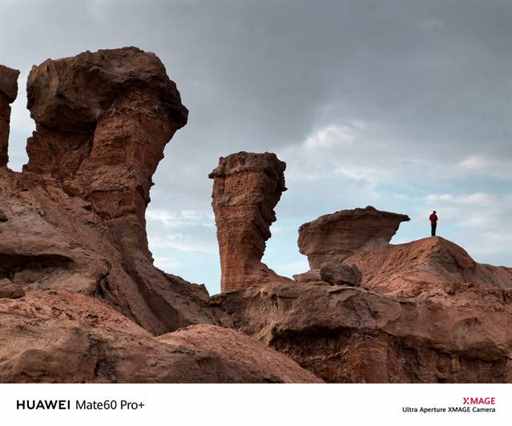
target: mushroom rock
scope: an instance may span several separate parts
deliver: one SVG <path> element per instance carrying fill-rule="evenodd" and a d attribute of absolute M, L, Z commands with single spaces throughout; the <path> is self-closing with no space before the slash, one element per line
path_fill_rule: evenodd
<path fill-rule="evenodd" d="M 301 225 L 299 231 L 298 245 L 301 254 L 307 255 L 311 270 L 320 269 L 323 264 L 329 262 L 338 262 L 342 261 L 362 248 L 374 248 L 387 245 L 398 229 L 401 222 L 411 220 L 405 215 L 382 211 L 369 206 L 365 208 L 358 208 L 351 210 L 342 210 L 334 213 L 321 216 L 315 220 Z"/>
<path fill-rule="evenodd" d="M 274 153 L 254 153 L 241 152 L 220 158 L 218 167 L 211 172 L 209 177 L 214 180 L 212 202 L 217 228 L 217 233 L 221 262 L 221 287 L 224 292 L 261 284 L 270 281 L 287 282 L 291 280 L 278 275 L 261 262 L 267 241 L 271 237 L 270 226 L 276 219 L 274 209 L 281 197 L 282 192 L 286 190 L 284 175 L 286 164 L 278 159 Z"/>
<path fill-rule="evenodd" d="M 10 117 L 11 111 L 10 104 L 16 99 L 18 90 L 17 80 L 19 75 L 19 71 L 0 65 L 0 167 L 6 166 L 8 162 L 8 144 L 10 125 Z"/>
<path fill-rule="evenodd" d="M 0 223 L 0 279 L 5 279 L 26 290 L 43 289 L 70 290 L 102 299 L 152 333 L 161 334 L 195 323 L 209 323 L 213 320 L 205 309 L 209 297 L 206 289 L 155 268 L 148 246 L 145 225 L 145 209 L 150 200 L 149 194 L 153 174 L 163 155 L 164 147 L 176 131 L 186 124 L 188 111 L 182 104 L 176 85 L 169 78 L 161 61 L 152 54 L 130 46 L 126 48 L 83 53 L 74 57 L 47 61 L 32 68 L 28 80 L 28 107 L 36 123 L 36 129 L 27 145 L 29 160 L 22 174 L 0 169 L 0 204 L 8 221 Z M 12 100 L 12 89 L 8 94 Z"/>

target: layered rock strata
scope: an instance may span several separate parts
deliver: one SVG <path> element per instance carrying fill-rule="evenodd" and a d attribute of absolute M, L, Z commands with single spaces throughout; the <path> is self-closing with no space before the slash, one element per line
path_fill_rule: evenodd
<path fill-rule="evenodd" d="M 441 290 L 426 292 L 415 298 L 396 298 L 349 286 L 328 286 L 309 283 L 270 284 L 215 296 L 211 303 L 219 309 L 225 325 L 237 328 L 292 358 L 302 366 L 328 382 L 369 383 L 512 382 L 512 289 L 482 288 L 477 284 L 466 283 L 448 292 Z"/>
<path fill-rule="evenodd" d="M 179 383 L 268 382 L 306 383 L 322 381 L 311 373 L 303 369 L 291 359 L 236 331 L 210 325 L 190 326 L 179 331 L 155 337 L 100 300 L 63 290 L 55 291 L 33 290 L 20 300 L 0 298 L 0 383 Z"/>
<path fill-rule="evenodd" d="M 342 210 L 335 213 L 323 215 L 313 221 L 303 224 L 299 229 L 298 245 L 300 252 L 308 257 L 309 266 L 313 270 L 320 269 L 324 263 L 342 261 L 353 254 L 358 250 L 364 248 L 374 248 L 387 245 L 397 230 L 401 222 L 410 220 L 408 216 L 384 211 L 380 211 L 368 205 L 369 207 L 350 210 Z"/>
<path fill-rule="evenodd" d="M 0 169 L 0 205 L 7 221 L 0 223 L 0 277 L 26 289 L 67 289 L 101 298 L 154 334 L 162 334 L 190 324 L 212 322 L 211 317 L 205 308 L 209 296 L 204 286 L 193 285 L 178 277 L 163 272 L 154 267 L 146 236 L 145 215 L 153 174 L 163 155 L 164 146 L 178 129 L 186 124 L 187 113 L 175 84 L 168 77 L 162 63 L 155 55 L 136 48 L 124 48 L 83 53 L 75 57 L 46 61 L 31 70 L 28 80 L 28 106 L 37 128 L 27 145 L 29 161 L 21 174 Z"/>
<path fill-rule="evenodd" d="M 216 223 L 221 265 L 221 287 L 224 292 L 231 291 L 271 281 L 287 282 L 287 279 L 278 275 L 261 262 L 265 249 L 267 240 L 271 237 L 270 226 L 276 219 L 274 209 L 286 189 L 284 177 L 285 163 L 279 160 L 275 154 L 269 153 L 256 154 L 255 153 L 241 152 L 220 158 L 218 167 L 211 172 L 209 177 L 214 180 L 212 202 Z"/>

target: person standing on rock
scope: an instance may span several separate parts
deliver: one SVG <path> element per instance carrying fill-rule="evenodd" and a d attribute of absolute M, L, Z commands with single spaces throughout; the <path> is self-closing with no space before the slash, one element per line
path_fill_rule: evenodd
<path fill-rule="evenodd" d="M 429 218 L 431 225 L 431 235 L 432 237 L 436 236 L 436 231 L 437 227 L 438 217 L 435 210 L 434 210 L 430 216 Z"/>

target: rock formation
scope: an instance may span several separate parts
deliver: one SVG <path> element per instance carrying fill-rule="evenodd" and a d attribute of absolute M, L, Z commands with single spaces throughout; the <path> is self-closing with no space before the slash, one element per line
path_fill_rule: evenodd
<path fill-rule="evenodd" d="M 0 168 L 6 166 L 8 162 L 8 144 L 10 125 L 10 116 L 11 112 L 10 105 L 16 99 L 18 90 L 17 81 L 19 75 L 19 71 L 0 65 Z"/>
<path fill-rule="evenodd" d="M 208 295 L 204 287 L 190 284 L 179 278 L 155 269 L 147 243 L 144 213 L 148 203 L 152 176 L 163 155 L 164 146 L 178 129 L 186 123 L 187 113 L 174 83 L 168 78 L 163 65 L 155 55 L 135 48 L 125 48 L 82 53 L 76 57 L 47 61 L 33 68 L 28 79 L 28 105 L 37 127 L 27 146 L 29 161 L 22 174 L 0 169 L 0 204 L 8 222 L 0 223 L 0 276 L 23 288 L 40 288 L 67 289 L 102 298 L 152 333 L 161 334 L 194 323 L 208 323 L 212 321 L 205 307 Z"/>
<path fill-rule="evenodd" d="M 276 219 L 274 208 L 280 199 L 282 192 L 286 190 L 284 177 L 285 163 L 279 160 L 275 154 L 267 153 L 260 154 L 241 152 L 220 159 L 218 167 L 211 172 L 209 177 L 214 180 L 212 202 L 217 228 L 217 234 L 221 263 L 221 287 L 223 292 L 235 290 L 272 281 L 285 282 L 289 280 L 279 276 L 261 262 L 267 241 L 271 237 L 270 226 Z"/>
<path fill-rule="evenodd" d="M 390 239 L 406 216 L 366 208 L 327 215 L 301 227 L 299 241 L 301 252 L 308 254 L 312 270 L 295 276 L 296 283 L 270 283 L 236 292 L 215 296 L 210 303 L 218 312 L 218 317 L 223 325 L 237 328 L 295 359 L 299 364 L 329 382 L 512 382 L 512 269 L 478 264 L 460 246 L 438 237 L 430 238 L 399 245 L 388 244 Z"/>
<path fill-rule="evenodd" d="M 63 383 L 159 383 L 280 382 L 317 382 L 322 381 L 299 366 L 291 359 L 236 331 L 209 325 L 190 326 L 179 331 L 155 337 L 98 299 L 66 291 L 49 291 L 33 290 L 20 300 L 0 299 L 0 382 Z"/>
<path fill-rule="evenodd" d="M 225 326 L 235 327 L 294 359 L 302 366 L 329 382 L 364 383 L 505 382 L 512 382 L 512 289 L 482 289 L 476 284 L 461 285 L 455 293 L 439 291 L 424 294 L 416 298 L 399 299 L 354 287 L 317 285 L 313 283 L 287 284 L 270 284 L 215 296 L 212 304 L 230 314 L 223 316 Z"/>
<path fill-rule="evenodd" d="M 32 69 L 28 83 L 28 104 L 37 127 L 28 144 L 29 161 L 22 174 L 13 172 L 6 167 L 10 106 L 16 95 L 17 72 L 0 66 L 0 382 L 319 382 L 323 380 L 331 382 L 512 382 L 512 269 L 478 264 L 458 245 L 437 237 L 397 245 L 389 244 L 400 223 L 409 217 L 368 208 L 341 211 L 300 226 L 299 250 L 307 256 L 312 270 L 295 276 L 295 281 L 277 275 L 261 262 L 272 224 L 276 219 L 274 209 L 285 189 L 284 164 L 273 154 L 237 153 L 222 159 L 213 173 L 213 207 L 217 225 L 222 271 L 222 295 L 210 298 L 204 287 L 156 269 L 147 244 L 144 216 L 154 173 L 167 142 L 188 118 L 177 90 L 157 56 L 134 48 L 87 52 L 72 58 L 49 60 Z"/>
<path fill-rule="evenodd" d="M 361 250 L 348 258 L 343 262 L 358 267 L 362 273 L 362 286 L 373 291 L 391 296 L 414 297 L 430 291 L 443 291 L 452 293 L 465 283 L 471 283 L 483 289 L 505 289 L 512 288 L 512 268 L 499 267 L 477 263 L 463 248 L 440 237 L 432 237 L 403 244 L 382 246 L 371 250 Z"/>
<path fill-rule="evenodd" d="M 338 285 L 359 286 L 361 282 L 362 278 L 361 272 L 357 267 L 353 265 L 349 265 L 341 263 L 327 263 L 322 265 L 319 272 L 320 278 L 322 280 L 333 285 Z"/>
<path fill-rule="evenodd" d="M 334 213 L 321 216 L 315 220 L 304 224 L 299 229 L 298 243 L 300 252 L 308 257 L 309 265 L 312 270 L 320 269 L 325 262 L 340 262 L 362 248 L 376 247 L 387 245 L 397 230 L 401 222 L 410 220 L 409 216 L 377 210 L 369 206 L 363 209 L 343 210 Z"/>

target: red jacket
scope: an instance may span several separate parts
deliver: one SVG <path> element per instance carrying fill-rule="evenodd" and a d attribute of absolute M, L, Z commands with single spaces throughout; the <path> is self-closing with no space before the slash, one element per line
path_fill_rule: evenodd
<path fill-rule="evenodd" d="M 434 213 L 432 213 L 429 218 L 432 223 L 437 223 L 438 219 L 438 216 Z"/>

